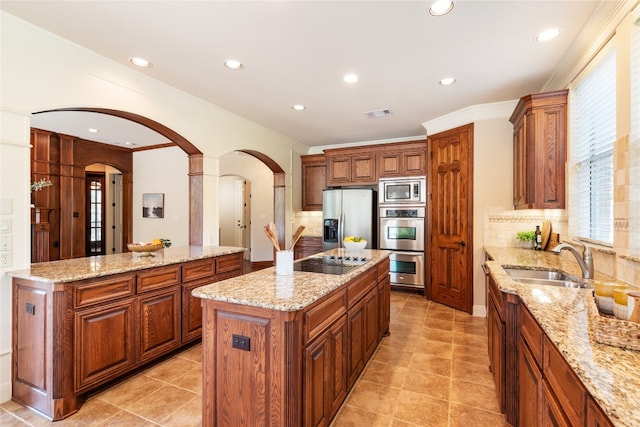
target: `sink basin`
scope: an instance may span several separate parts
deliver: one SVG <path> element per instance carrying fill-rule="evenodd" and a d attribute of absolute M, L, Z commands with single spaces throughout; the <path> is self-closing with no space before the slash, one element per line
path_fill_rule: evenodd
<path fill-rule="evenodd" d="M 541 285 L 556 286 L 572 288 L 583 288 L 587 286 L 579 280 L 576 280 L 575 278 L 564 273 L 550 270 L 533 270 L 510 268 L 505 268 L 505 271 L 510 275 L 513 280 L 524 284 Z"/>

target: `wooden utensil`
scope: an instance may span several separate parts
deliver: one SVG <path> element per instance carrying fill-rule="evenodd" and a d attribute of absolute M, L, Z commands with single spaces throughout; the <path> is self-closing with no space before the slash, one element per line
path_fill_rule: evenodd
<path fill-rule="evenodd" d="M 546 219 L 543 223 L 541 234 L 542 241 L 541 242 L 541 249 L 544 250 L 547 246 L 549 242 L 551 231 L 551 221 L 547 220 Z"/>
<path fill-rule="evenodd" d="M 292 242 L 290 246 L 290 250 L 294 250 L 293 249 L 295 245 L 302 236 L 302 234 L 303 232 L 306 227 L 301 225 L 296 230 L 293 236 L 293 238 Z"/>
<path fill-rule="evenodd" d="M 275 224 L 271 223 L 268 224 L 264 226 L 264 231 L 266 235 L 269 239 L 273 245 L 276 251 L 281 251 L 280 246 L 277 237 L 277 231 L 275 227 Z"/>

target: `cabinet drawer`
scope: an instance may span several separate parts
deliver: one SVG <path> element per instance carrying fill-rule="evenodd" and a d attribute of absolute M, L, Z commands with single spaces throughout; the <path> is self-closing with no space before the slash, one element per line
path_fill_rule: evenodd
<path fill-rule="evenodd" d="M 105 278 L 91 279 L 79 282 L 73 287 L 74 303 L 74 308 L 80 308 L 106 301 L 110 301 L 122 297 L 135 294 L 135 276 L 131 274 L 124 274 L 122 275 L 110 276 Z"/>
<path fill-rule="evenodd" d="M 345 290 L 340 290 L 327 297 L 319 303 L 306 310 L 303 317 L 304 339 L 305 343 L 310 341 L 332 323 L 346 312 L 346 295 Z"/>
<path fill-rule="evenodd" d="M 216 258 L 216 274 L 226 273 L 237 270 L 241 269 L 243 261 L 242 253 L 238 253 L 234 254 L 221 256 Z"/>
<path fill-rule="evenodd" d="M 182 266 L 182 274 L 183 282 L 187 282 L 193 280 L 209 276 L 215 276 L 215 258 L 208 258 L 202 260 L 194 261 L 187 263 Z"/>
<path fill-rule="evenodd" d="M 544 334 L 542 330 L 527 308 L 523 305 L 520 305 L 520 333 L 530 350 L 539 368 L 542 368 L 543 350 L 543 340 Z"/>
<path fill-rule="evenodd" d="M 369 290 L 373 286 L 377 283 L 376 278 L 376 270 L 370 269 L 355 279 L 352 283 L 348 285 L 347 291 L 348 295 L 348 306 L 350 307 L 365 295 Z"/>
<path fill-rule="evenodd" d="M 377 269 L 377 280 L 379 281 L 384 280 L 385 276 L 387 276 L 390 272 L 390 262 L 388 258 L 386 260 L 378 264 Z"/>
<path fill-rule="evenodd" d="M 180 283 L 180 267 L 176 265 L 177 266 L 172 266 L 152 269 L 138 273 L 137 276 L 137 292 L 144 292 L 152 290 L 159 289 L 178 284 Z"/>
<path fill-rule="evenodd" d="M 565 411 L 567 416 L 573 425 L 583 425 L 583 415 L 586 409 L 585 403 L 586 397 L 586 390 L 564 358 L 549 339 L 545 335 L 544 340 L 544 354 L 543 361 L 544 367 L 543 372 L 560 405 Z"/>

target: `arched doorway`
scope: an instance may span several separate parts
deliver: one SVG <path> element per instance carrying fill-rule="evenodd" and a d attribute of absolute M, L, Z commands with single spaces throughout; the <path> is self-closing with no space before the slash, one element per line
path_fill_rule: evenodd
<path fill-rule="evenodd" d="M 203 153 L 189 141 L 180 134 L 160 123 L 146 117 L 133 113 L 121 110 L 87 107 L 69 107 L 64 108 L 40 111 L 32 114 L 52 112 L 75 111 L 90 112 L 109 115 L 132 121 L 148 128 L 167 138 L 178 146 L 188 155 L 189 175 L 189 245 L 203 246 L 203 173 L 204 169 L 203 158 Z M 238 150 L 256 158 L 262 162 L 273 172 L 274 186 L 274 221 L 278 229 L 278 239 L 282 247 L 285 242 L 285 174 L 280 165 L 268 156 L 256 150 Z M 132 225 L 130 220 L 125 228 L 125 235 L 132 236 Z"/>

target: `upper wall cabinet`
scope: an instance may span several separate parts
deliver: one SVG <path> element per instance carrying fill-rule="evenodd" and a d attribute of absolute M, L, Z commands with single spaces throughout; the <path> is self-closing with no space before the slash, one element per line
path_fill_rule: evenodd
<path fill-rule="evenodd" d="M 377 184 L 376 161 L 376 155 L 362 148 L 355 147 L 347 150 L 339 149 L 325 150 L 327 162 L 327 186 L 362 185 Z"/>
<path fill-rule="evenodd" d="M 426 140 L 416 141 L 323 150 L 325 151 L 327 163 L 327 186 L 370 185 L 376 185 L 379 178 L 426 175 Z"/>
<path fill-rule="evenodd" d="M 316 155 L 311 155 L 301 156 L 302 182 L 302 211 L 322 211 L 323 195 L 322 191 L 325 188 L 327 163 L 325 155 L 320 154 Z"/>
<path fill-rule="evenodd" d="M 515 209 L 565 209 L 565 171 L 567 123 L 567 90 L 558 91 L 528 95 L 520 99 L 510 119 L 514 126 L 513 135 L 513 192 Z"/>
<path fill-rule="evenodd" d="M 377 154 L 379 171 L 378 178 L 385 178 L 426 175 L 426 141 L 418 141 L 420 142 L 403 143 L 395 146 L 396 147 Z"/>

